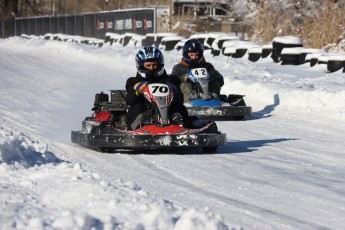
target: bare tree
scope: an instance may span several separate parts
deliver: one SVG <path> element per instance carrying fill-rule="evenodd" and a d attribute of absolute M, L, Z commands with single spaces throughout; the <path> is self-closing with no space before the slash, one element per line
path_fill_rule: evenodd
<path fill-rule="evenodd" d="M 1 6 L 0 13 L 0 18 L 3 19 L 8 19 L 16 17 L 18 14 L 18 0 L 1 0 L 0 3 L 0 8 Z"/>

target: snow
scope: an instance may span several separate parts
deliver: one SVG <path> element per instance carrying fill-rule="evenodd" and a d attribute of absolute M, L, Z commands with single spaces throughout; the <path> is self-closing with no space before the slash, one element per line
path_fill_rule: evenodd
<path fill-rule="evenodd" d="M 282 36 L 280 37 L 276 37 L 273 39 L 273 43 L 274 42 L 285 44 L 290 44 L 303 45 L 303 41 L 300 38 L 292 36 Z"/>
<path fill-rule="evenodd" d="M 257 46 L 253 45 L 255 46 L 248 47 L 248 53 L 251 54 L 261 54 L 262 52 L 263 47 Z"/>
<path fill-rule="evenodd" d="M 161 42 L 166 41 L 166 42 L 169 41 L 180 41 L 186 38 L 182 36 L 167 36 L 162 38 Z"/>
<path fill-rule="evenodd" d="M 266 44 L 261 46 L 263 47 L 261 48 L 266 49 L 272 49 L 273 48 L 272 44 Z"/>
<path fill-rule="evenodd" d="M 305 60 L 308 61 L 309 61 L 314 58 L 317 59 L 318 59 L 322 56 L 325 55 L 330 54 L 332 53 L 326 53 L 326 51 L 321 49 L 320 50 L 319 52 L 315 51 L 317 52 L 312 52 L 307 54 Z"/>
<path fill-rule="evenodd" d="M 305 52 L 305 49 L 301 47 L 286 47 L 282 49 L 281 53 L 282 55 L 285 54 L 299 54 L 303 52 L 304 50 Z"/>
<path fill-rule="evenodd" d="M 319 61 L 327 63 L 327 62 L 331 60 L 336 61 L 345 61 L 345 54 L 343 53 L 324 53 L 320 55 L 318 59 Z"/>
<path fill-rule="evenodd" d="M 345 79 L 343 71 L 328 73 L 325 65 L 310 67 L 308 63 L 298 66 L 280 65 L 267 58 L 251 63 L 247 55 L 238 59 L 222 56 L 212 57 L 207 49 L 204 56 L 225 76 L 224 94 L 245 94 L 246 103 L 253 108 L 253 114 L 243 121 L 217 121 L 220 131 L 227 134 L 227 145 L 219 147 L 216 154 L 205 154 L 199 149 L 182 149 L 180 153 L 152 151 L 134 153 L 129 151 L 120 150 L 112 154 L 102 153 L 83 148 L 70 142 L 70 131 L 81 129 L 81 121 L 91 113 L 95 93 L 116 89 L 124 89 L 125 80 L 135 74 L 134 56 L 138 48 L 128 47 L 122 48 L 105 45 L 101 47 L 75 43 L 21 38 L 0 39 L 0 88 L 0 217 L 1 229 L 184 229 L 342 229 L 345 224 L 345 162 L 344 157 L 345 137 L 343 133 L 345 128 Z M 180 60 L 181 53 L 176 51 L 164 52 L 167 72 Z"/>

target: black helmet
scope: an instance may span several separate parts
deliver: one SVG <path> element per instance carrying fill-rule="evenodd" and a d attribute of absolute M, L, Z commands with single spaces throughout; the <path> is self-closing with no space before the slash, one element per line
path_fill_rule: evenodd
<path fill-rule="evenodd" d="M 182 49 L 182 52 L 184 60 L 189 64 L 196 64 L 200 63 L 203 58 L 204 47 L 203 46 L 197 39 L 191 39 L 187 41 L 186 41 Z M 190 52 L 199 52 L 199 56 L 198 59 L 192 61 L 188 54 Z"/>
<path fill-rule="evenodd" d="M 142 77 L 147 78 L 154 77 L 154 78 L 158 77 L 162 75 L 164 71 L 164 58 L 162 53 L 159 49 L 152 47 L 144 47 L 144 48 L 138 51 L 135 57 L 136 66 L 138 71 L 141 75 Z M 144 65 L 145 62 L 157 62 L 158 66 L 155 70 L 150 70 L 145 68 Z"/>

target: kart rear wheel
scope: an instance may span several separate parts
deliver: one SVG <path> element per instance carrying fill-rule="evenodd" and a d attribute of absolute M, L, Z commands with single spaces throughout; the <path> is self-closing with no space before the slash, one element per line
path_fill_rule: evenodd
<path fill-rule="evenodd" d="M 210 146 L 208 147 L 202 147 L 202 149 L 204 152 L 205 153 L 212 153 L 216 151 L 218 147 L 219 146 Z"/>
<path fill-rule="evenodd" d="M 110 153 L 114 152 L 114 148 L 105 147 L 101 147 L 100 150 L 101 152 L 106 153 Z"/>
<path fill-rule="evenodd" d="M 233 119 L 237 121 L 244 120 L 244 116 L 234 116 Z"/>

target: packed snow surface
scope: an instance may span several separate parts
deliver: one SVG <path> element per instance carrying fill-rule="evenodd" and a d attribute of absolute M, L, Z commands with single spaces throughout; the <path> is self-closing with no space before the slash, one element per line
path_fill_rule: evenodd
<path fill-rule="evenodd" d="M 217 121 L 220 131 L 227 134 L 227 143 L 212 154 L 204 154 L 200 149 L 184 150 L 180 153 L 157 151 L 135 152 L 120 150 L 112 154 L 93 151 L 71 143 L 70 138 L 71 130 L 81 130 L 81 121 L 91 113 L 95 93 L 116 89 L 124 89 L 126 79 L 136 73 L 134 58 L 137 48 L 129 47 L 91 46 L 76 43 L 17 38 L 0 39 L 0 224 L 0 229 L 84 229 L 137 229 L 194 229 L 342 229 L 345 225 L 345 102 L 345 75 L 342 71 L 327 73 L 325 64 L 310 67 L 308 63 L 298 66 L 281 65 L 273 62 L 269 57 L 252 63 L 245 57 L 238 59 L 222 56 L 213 57 L 205 50 L 205 57 L 224 75 L 225 83 L 222 89 L 223 94 L 244 94 L 247 105 L 252 106 L 254 112 L 243 121 Z M 178 51 L 163 52 L 165 56 L 165 66 L 168 73 L 181 57 Z"/>

